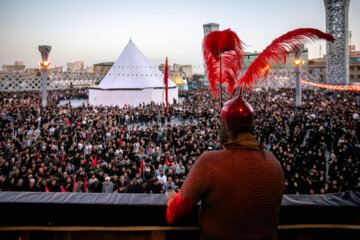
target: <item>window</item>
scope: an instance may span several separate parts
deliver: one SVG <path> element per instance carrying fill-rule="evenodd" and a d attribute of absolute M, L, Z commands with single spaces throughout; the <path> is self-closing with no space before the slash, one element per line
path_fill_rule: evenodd
<path fill-rule="evenodd" d="M 350 71 L 354 71 L 354 67 L 350 67 Z"/>
<path fill-rule="evenodd" d="M 350 75 L 350 79 L 354 79 L 354 75 Z"/>

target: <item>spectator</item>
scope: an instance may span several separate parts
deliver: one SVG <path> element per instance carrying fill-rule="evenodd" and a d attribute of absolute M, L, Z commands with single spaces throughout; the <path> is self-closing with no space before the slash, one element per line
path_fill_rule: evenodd
<path fill-rule="evenodd" d="M 130 179 L 129 184 L 126 186 L 125 193 L 134 193 L 135 188 L 134 184 L 134 180 L 132 179 Z"/>
<path fill-rule="evenodd" d="M 95 179 L 92 185 L 90 185 L 90 191 L 94 193 L 101 193 L 102 191 L 102 184 L 97 180 L 99 179 Z"/>
<path fill-rule="evenodd" d="M 105 177 L 105 182 L 103 182 L 102 187 L 102 193 L 113 193 L 113 184 L 110 180 L 110 177 Z"/>
<path fill-rule="evenodd" d="M 152 103 L 125 107 L 85 106 L 73 107 L 69 104 L 57 105 L 60 99 L 88 98 L 88 89 L 81 89 L 49 91 L 49 103 L 46 109 L 41 106 L 41 97 L 38 91 L 16 92 L 0 92 L 0 143 L 0 191 L 45 191 L 45 185 L 50 189 L 54 179 L 57 191 L 62 191 L 61 187 L 68 192 L 74 192 L 74 179 L 87 180 L 89 192 L 102 192 L 102 187 L 106 174 L 112 179 L 115 192 L 124 193 L 132 178 L 140 177 L 141 186 L 148 193 L 159 193 L 164 191 L 164 186 L 170 176 L 175 185 L 180 187 L 200 153 L 219 149 L 218 133 L 219 129 L 218 117 L 220 105 L 219 101 L 212 96 L 207 88 L 196 88 L 181 93 L 184 97 L 181 103 L 177 102 L 169 105 L 169 114 L 165 118 L 165 106 Z M 360 142 L 359 93 L 304 90 L 302 108 L 296 108 L 293 99 L 294 89 L 270 89 L 266 92 L 248 92 L 246 97 L 256 110 L 256 120 L 255 137 L 279 159 L 286 174 L 286 193 L 316 194 L 359 189 Z M 142 176 L 138 175 L 141 162 L 144 163 Z M 155 180 L 158 176 L 161 190 L 157 186 Z M 168 170 L 163 169 L 168 159 Z M 96 158 L 96 167 L 91 166 Z M 152 154 L 146 155 L 151 148 Z M 135 189 L 129 186 L 130 192 Z M 33 178 L 36 183 L 30 183 Z"/>

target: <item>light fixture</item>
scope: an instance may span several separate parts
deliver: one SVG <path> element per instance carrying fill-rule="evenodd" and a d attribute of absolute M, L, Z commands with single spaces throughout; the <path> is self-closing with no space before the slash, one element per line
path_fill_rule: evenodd
<path fill-rule="evenodd" d="M 293 63 L 295 66 L 299 66 L 305 63 L 305 61 L 300 59 L 297 59 L 293 61 Z"/>
<path fill-rule="evenodd" d="M 44 67 L 48 67 L 52 64 L 51 63 L 47 61 L 44 61 L 39 64 Z"/>

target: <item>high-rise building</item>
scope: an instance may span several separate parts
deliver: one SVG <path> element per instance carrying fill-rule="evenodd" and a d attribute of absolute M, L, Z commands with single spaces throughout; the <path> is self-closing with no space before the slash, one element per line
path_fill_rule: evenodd
<path fill-rule="evenodd" d="M 219 27 L 220 25 L 216 23 L 206 23 L 208 24 L 203 24 L 204 33 L 204 37 L 205 36 L 209 33 L 213 31 L 219 31 Z M 204 84 L 206 86 L 210 85 L 209 84 L 209 82 L 205 73 Z"/>
<path fill-rule="evenodd" d="M 218 31 L 219 29 L 219 27 L 220 25 L 216 23 L 206 23 L 208 24 L 203 24 L 204 33 L 204 37 L 205 36 L 209 33 L 213 31 Z"/>
<path fill-rule="evenodd" d="M 349 84 L 349 52 L 348 43 L 349 45 L 348 18 L 349 6 L 350 0 L 324 0 L 325 7 L 326 13 L 326 32 L 334 36 L 335 40 L 332 42 L 327 41 L 326 50 L 326 82 L 329 84 Z"/>

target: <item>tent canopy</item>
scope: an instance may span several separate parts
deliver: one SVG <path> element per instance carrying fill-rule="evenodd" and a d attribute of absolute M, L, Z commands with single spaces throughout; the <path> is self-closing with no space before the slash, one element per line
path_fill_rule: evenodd
<path fill-rule="evenodd" d="M 130 39 L 129 43 L 127 45 L 119 57 L 99 85 L 94 88 L 109 89 L 134 89 L 157 88 L 161 88 L 164 86 L 163 81 L 164 76 L 157 67 L 152 64 L 143 54 Z M 176 87 L 176 84 L 168 80 L 169 84 L 168 87 Z"/>
<path fill-rule="evenodd" d="M 145 57 L 140 50 L 134 44 L 131 39 L 119 57 L 98 86 L 89 88 L 89 103 L 96 106 L 103 105 L 107 106 L 112 105 L 124 106 L 129 105 L 135 106 L 144 103 L 156 102 L 157 104 L 164 103 L 165 99 L 164 82 L 163 84 L 164 74 Z M 174 99 L 178 101 L 178 88 L 176 84 L 171 81 L 168 81 L 168 98 L 170 102 Z"/>
<path fill-rule="evenodd" d="M 173 74 L 175 75 L 170 76 L 170 78 L 172 81 L 173 82 L 177 85 L 184 85 L 185 83 L 182 77 L 178 74 Z"/>

